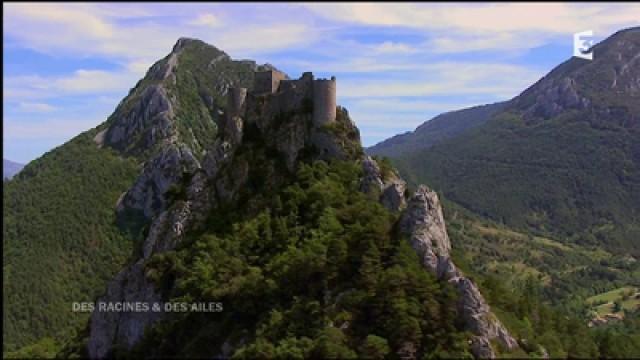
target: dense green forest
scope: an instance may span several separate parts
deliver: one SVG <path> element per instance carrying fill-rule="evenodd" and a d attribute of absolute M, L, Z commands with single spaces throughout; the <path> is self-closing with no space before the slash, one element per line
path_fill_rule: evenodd
<path fill-rule="evenodd" d="M 122 266 L 131 252 L 133 241 L 137 234 L 126 232 L 127 226 L 118 227 L 113 209 L 119 197 L 130 185 L 138 172 L 135 161 L 118 157 L 112 150 L 98 148 L 93 140 L 96 129 L 83 134 L 61 147 L 55 149 L 29 164 L 12 180 L 3 182 L 3 353 L 48 337 L 44 342 L 50 344 L 65 339 L 87 320 L 89 314 L 72 312 L 72 302 L 91 301 L 102 290 L 104 285 Z M 58 329 L 53 334 L 50 329 Z"/>

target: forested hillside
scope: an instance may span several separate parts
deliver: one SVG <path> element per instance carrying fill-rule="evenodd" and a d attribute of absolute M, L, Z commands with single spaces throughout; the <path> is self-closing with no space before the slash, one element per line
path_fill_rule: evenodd
<path fill-rule="evenodd" d="M 59 340 L 69 336 L 87 317 L 86 313 L 70 316 L 72 302 L 89 301 L 126 261 L 139 234 L 135 227 L 119 226 L 114 209 L 117 200 L 135 178 L 138 170 L 135 160 L 120 157 L 110 149 L 99 149 L 93 141 L 93 130 L 80 135 L 62 147 L 57 148 L 26 166 L 16 178 L 3 184 L 3 328 L 4 334 L 3 351 L 9 351 L 44 337 Z"/>

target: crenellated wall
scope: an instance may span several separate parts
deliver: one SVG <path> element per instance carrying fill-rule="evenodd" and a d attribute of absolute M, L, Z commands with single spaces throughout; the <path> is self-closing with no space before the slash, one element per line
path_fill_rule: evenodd
<path fill-rule="evenodd" d="M 321 126 L 335 121 L 336 117 L 336 78 L 331 76 L 331 79 L 318 79 L 313 81 L 313 122 L 315 126 Z"/>

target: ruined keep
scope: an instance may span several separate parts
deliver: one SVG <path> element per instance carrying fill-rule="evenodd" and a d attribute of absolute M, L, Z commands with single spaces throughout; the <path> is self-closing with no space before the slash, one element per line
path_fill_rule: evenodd
<path fill-rule="evenodd" d="M 299 79 L 291 80 L 282 72 L 273 69 L 271 70 L 255 72 L 253 90 L 248 92 L 246 88 L 229 88 L 226 113 L 229 118 L 243 115 L 247 107 L 255 106 L 257 98 L 268 99 L 268 106 L 267 113 L 273 116 L 283 113 L 300 110 L 312 110 L 312 119 L 314 126 L 319 127 L 334 122 L 336 118 L 337 107 L 336 94 L 336 78 L 324 79 L 314 79 L 312 72 L 305 72 Z"/>

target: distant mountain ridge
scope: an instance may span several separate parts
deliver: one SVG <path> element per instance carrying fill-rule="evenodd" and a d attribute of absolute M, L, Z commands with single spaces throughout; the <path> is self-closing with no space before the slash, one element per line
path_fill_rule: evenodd
<path fill-rule="evenodd" d="M 640 126 L 640 27 L 619 31 L 593 47 L 594 61 L 572 58 L 559 65 L 548 74 L 506 104 L 487 120 L 480 116 L 481 125 L 467 130 L 425 149 L 401 153 L 381 144 L 368 151 L 392 157 L 407 180 L 414 182 L 426 182 L 441 190 L 446 197 L 482 215 L 514 227 L 555 234 L 570 241 L 603 246 L 613 251 L 639 253 L 637 240 L 640 236 Z"/>
<path fill-rule="evenodd" d="M 459 110 L 452 111 L 441 114 L 425 122 L 419 126 L 413 131 L 394 136 L 366 149 L 367 153 L 374 155 L 383 155 L 392 157 L 396 157 L 402 154 L 426 149 L 442 141 L 460 134 L 466 130 L 482 125 L 487 121 L 495 114 L 505 108 L 506 102 L 492 103 L 494 104 L 481 105 Z"/>
<path fill-rule="evenodd" d="M 24 164 L 22 164 L 5 159 L 3 159 L 3 179 L 10 179 L 18 173 L 24 166 Z"/>

